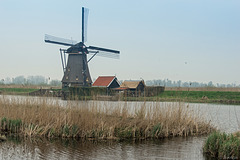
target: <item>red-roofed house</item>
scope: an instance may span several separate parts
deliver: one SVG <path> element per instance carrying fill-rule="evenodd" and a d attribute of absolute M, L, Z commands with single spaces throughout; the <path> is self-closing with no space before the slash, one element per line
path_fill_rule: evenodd
<path fill-rule="evenodd" d="M 96 80 L 92 85 L 94 87 L 99 87 L 114 88 L 118 88 L 120 85 L 116 77 L 117 76 L 99 76 Z"/>

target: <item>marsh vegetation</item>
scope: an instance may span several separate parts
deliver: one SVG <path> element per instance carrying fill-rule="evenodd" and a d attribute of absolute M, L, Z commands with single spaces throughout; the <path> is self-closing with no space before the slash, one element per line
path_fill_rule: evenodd
<path fill-rule="evenodd" d="M 176 103 L 163 107 L 156 103 L 155 105 L 149 106 L 144 105 L 145 103 L 139 106 L 131 107 L 131 111 L 125 104 L 113 106 L 98 107 L 97 101 L 89 106 L 87 103 L 81 103 L 81 105 L 75 105 L 69 102 L 64 107 L 60 104 L 54 101 L 50 103 L 43 100 L 27 100 L 9 99 L 2 96 L 0 99 L 0 107 L 1 133 L 16 135 L 33 137 L 37 136 L 50 137 L 79 138 L 84 139 L 138 139 L 161 138 L 179 136 L 186 136 L 207 134 L 214 130 L 210 123 L 204 120 L 203 116 L 197 115 L 189 108 L 181 103 Z"/>
<path fill-rule="evenodd" d="M 210 134 L 206 140 L 203 148 L 204 153 L 211 157 L 222 159 L 239 159 L 240 157 L 240 152 L 239 154 L 240 146 L 240 133 L 238 132 L 237 132 L 234 134 L 229 134 L 217 132 L 213 132 L 215 133 Z"/>

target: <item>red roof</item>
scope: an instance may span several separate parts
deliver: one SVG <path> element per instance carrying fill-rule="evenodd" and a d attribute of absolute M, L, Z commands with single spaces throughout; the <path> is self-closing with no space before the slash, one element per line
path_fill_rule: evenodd
<path fill-rule="evenodd" d="M 115 78 L 115 76 L 99 76 L 96 81 L 92 84 L 92 86 L 99 87 L 108 87 Z"/>

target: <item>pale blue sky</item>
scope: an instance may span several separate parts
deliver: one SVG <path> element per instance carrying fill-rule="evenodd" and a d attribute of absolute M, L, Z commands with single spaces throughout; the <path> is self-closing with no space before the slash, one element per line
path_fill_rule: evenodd
<path fill-rule="evenodd" d="M 81 32 L 81 6 L 89 7 L 88 32 L 88 40 L 86 45 L 91 45 L 121 50 L 121 55 L 119 60 L 111 59 L 100 57 L 96 57 L 89 63 L 90 71 L 92 78 L 96 78 L 100 75 L 117 75 L 118 79 L 124 80 L 131 79 L 138 79 L 142 78 L 146 80 L 157 79 L 165 79 L 188 81 L 223 83 L 240 83 L 240 62 L 240 1 L 234 0 L 134 0 L 122 0 L 120 1 L 108 0 L 101 1 L 97 0 L 83 1 L 77 0 L 47 0 L 38 1 L 26 0 L 0 0 L 0 44 L 1 48 L 0 79 L 8 77 L 15 77 L 21 75 L 27 76 L 32 75 L 41 75 L 61 80 L 63 75 L 59 52 L 59 48 L 65 48 L 62 46 L 44 43 L 44 34 L 49 34 L 64 38 L 80 40 Z"/>

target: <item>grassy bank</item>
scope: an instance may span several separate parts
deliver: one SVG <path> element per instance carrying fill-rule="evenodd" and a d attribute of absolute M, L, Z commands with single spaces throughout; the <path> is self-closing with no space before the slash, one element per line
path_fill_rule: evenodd
<path fill-rule="evenodd" d="M 232 104 L 240 104 L 240 92 L 235 92 L 215 91 L 164 91 L 164 92 L 158 95 L 159 96 L 149 97 L 124 97 L 125 100 L 137 100 L 156 101 L 180 101 L 184 102 L 201 103 L 213 103 Z"/>
<path fill-rule="evenodd" d="M 27 95 L 32 92 L 39 90 L 40 89 L 28 88 L 0 88 L 0 93 L 4 94 L 15 95 Z"/>
<path fill-rule="evenodd" d="M 214 132 L 208 137 L 204 144 L 204 148 L 203 149 L 204 153 L 210 157 L 220 159 L 239 159 L 240 157 L 240 133 L 230 134 L 222 133 L 218 132 Z"/>
<path fill-rule="evenodd" d="M 240 92 L 240 87 L 165 87 L 165 91 L 213 91 L 228 92 Z"/>
<path fill-rule="evenodd" d="M 233 92 L 215 91 L 165 91 L 164 93 L 159 95 L 159 98 L 166 99 L 181 99 L 188 102 L 206 102 L 211 103 L 215 102 L 224 103 L 240 103 L 240 93 L 238 92 Z"/>
<path fill-rule="evenodd" d="M 160 138 L 179 136 L 200 135 L 210 133 L 213 129 L 211 125 L 208 122 L 204 121 L 202 115 L 195 115 L 191 110 L 180 103 L 177 105 L 171 105 L 163 107 L 159 106 L 155 106 L 147 107 L 146 105 L 136 106 L 131 114 L 128 107 L 124 104 L 121 106 L 106 106 L 103 108 L 98 107 L 97 101 L 96 104 L 87 105 L 87 103 L 83 103 L 79 106 L 70 103 L 65 107 L 61 107 L 59 104 L 55 103 L 50 104 L 40 100 L 36 102 L 26 100 L 22 101 L 12 99 L 0 98 L 0 119 L 1 121 L 0 126 L 2 134 L 13 134 L 25 136 L 64 137 L 71 137 L 87 139 L 137 139 Z"/>
<path fill-rule="evenodd" d="M 181 101 L 182 102 L 203 103 L 212 103 L 231 104 L 240 104 L 240 92 L 237 91 L 238 87 L 234 90 L 233 88 L 232 91 L 222 91 L 224 89 L 219 89 L 220 91 L 213 91 L 207 88 L 206 88 L 205 92 L 203 88 L 202 90 L 187 91 L 183 89 L 182 90 L 177 88 L 174 91 L 173 88 L 171 90 L 167 90 L 161 93 L 157 96 L 147 97 L 128 97 L 124 96 L 124 95 L 119 97 L 119 95 L 110 97 L 105 96 L 106 101 L 107 100 L 117 100 L 138 101 L 167 101 L 171 102 L 172 101 L 177 102 Z M 28 87 L 16 88 L 11 87 L 9 88 L 0 88 L 0 93 L 5 94 L 24 95 L 28 95 L 37 91 L 39 91 L 40 92 L 33 95 L 41 95 L 41 93 L 39 89 L 35 88 L 26 88 Z M 100 95 L 98 90 L 93 90 L 95 91 L 91 91 L 94 96 L 90 96 L 90 93 L 86 96 L 81 97 L 81 96 L 73 94 L 72 97 L 80 99 L 80 100 L 85 99 L 97 99 L 101 100 L 105 97 Z M 57 93 L 61 91 L 61 89 L 51 89 L 51 92 L 55 92 Z M 49 94 L 44 94 L 41 96 L 46 96 Z M 100 97 L 101 98 L 96 98 L 96 97 Z M 48 95 L 52 95 L 54 94 L 50 94 Z M 58 95 L 60 94 L 55 94 Z"/>

